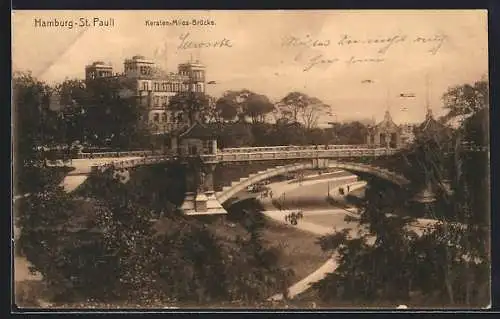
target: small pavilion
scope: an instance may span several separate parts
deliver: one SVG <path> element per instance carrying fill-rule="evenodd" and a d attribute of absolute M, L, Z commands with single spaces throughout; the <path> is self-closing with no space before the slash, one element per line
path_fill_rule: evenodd
<path fill-rule="evenodd" d="M 192 179 L 198 181 L 198 185 L 191 185 L 191 189 L 188 190 L 182 208 L 187 215 L 202 215 L 227 214 L 227 212 L 218 201 L 215 196 L 213 184 L 213 176 L 216 165 L 217 143 L 217 132 L 213 129 L 197 121 L 191 126 L 180 133 L 172 136 L 171 145 L 172 152 L 179 155 L 182 158 L 198 158 L 202 155 L 214 155 L 214 157 L 205 158 L 201 165 L 198 178 Z"/>
<path fill-rule="evenodd" d="M 389 111 L 386 111 L 383 121 L 375 125 L 368 128 L 366 143 L 371 146 L 385 147 L 389 148 L 398 148 L 401 144 L 401 140 L 402 128 L 394 123 L 391 116 Z"/>

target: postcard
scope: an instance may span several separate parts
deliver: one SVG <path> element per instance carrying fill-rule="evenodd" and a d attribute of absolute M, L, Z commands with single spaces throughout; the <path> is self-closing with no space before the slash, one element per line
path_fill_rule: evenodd
<path fill-rule="evenodd" d="M 164 311 L 211 309 L 469 309 L 490 307 L 490 239 L 489 106 L 487 11 L 477 10 L 376 10 L 108 11 L 13 10 L 12 14 L 13 260 L 13 306 L 16 311 L 112 309 L 154 309 Z"/>

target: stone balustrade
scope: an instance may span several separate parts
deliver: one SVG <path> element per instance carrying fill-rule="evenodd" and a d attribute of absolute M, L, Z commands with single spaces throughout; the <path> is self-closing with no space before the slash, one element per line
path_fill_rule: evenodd
<path fill-rule="evenodd" d="M 301 149 L 293 149 L 285 150 L 280 146 L 276 147 L 254 148 L 241 148 L 246 150 L 253 149 L 253 152 L 228 152 L 224 151 L 213 154 L 204 154 L 200 156 L 204 162 L 231 162 L 254 161 L 277 160 L 295 159 L 336 158 L 369 157 L 375 157 L 393 155 L 398 151 L 397 149 L 383 148 L 368 148 L 360 146 L 356 146 L 352 148 L 325 148 L 313 149 L 308 146 L 301 147 Z M 161 155 L 156 155 L 152 152 L 146 151 L 142 152 L 100 153 L 93 153 L 99 157 L 105 158 L 120 154 L 118 157 L 122 157 L 143 156 L 139 159 L 118 160 L 110 163 L 101 164 L 92 166 L 92 170 L 103 170 L 109 167 L 128 168 L 140 165 L 151 164 L 172 160 L 175 156 L 171 154 Z"/>
<path fill-rule="evenodd" d="M 78 153 L 77 158 L 80 159 L 88 159 L 103 158 L 107 158 L 132 157 L 145 156 L 149 156 L 153 155 L 153 151 L 148 151 L 144 150 L 146 151 L 135 151 L 113 152 L 109 152 L 87 153 Z"/>
<path fill-rule="evenodd" d="M 250 152 L 226 152 L 224 151 L 217 153 L 217 162 L 223 162 L 248 161 L 263 160 L 296 159 L 329 158 L 367 157 L 372 157 L 387 156 L 395 154 L 398 150 L 397 149 L 381 148 L 360 148 L 344 149 L 310 149 L 306 148 L 298 150 L 282 150 L 274 148 L 267 148 L 265 150 Z"/>
<path fill-rule="evenodd" d="M 303 146 L 277 146 L 255 147 L 248 147 L 230 148 L 226 148 L 220 151 L 223 153 L 242 153 L 265 152 L 288 151 L 318 150 L 342 150 L 365 149 L 370 149 L 374 148 L 367 145 L 305 145 Z"/>

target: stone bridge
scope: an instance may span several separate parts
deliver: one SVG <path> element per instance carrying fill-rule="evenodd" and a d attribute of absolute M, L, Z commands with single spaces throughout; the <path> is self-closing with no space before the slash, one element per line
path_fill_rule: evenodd
<path fill-rule="evenodd" d="M 188 192 L 184 203 L 182 207 L 186 214 L 191 215 L 216 214 L 226 213 L 221 204 L 250 185 L 284 173 L 313 168 L 338 168 L 350 171 L 354 173 L 366 173 L 389 181 L 401 186 L 408 184 L 408 180 L 403 176 L 383 168 L 354 162 L 355 159 L 376 158 L 395 154 L 398 150 L 389 148 L 375 148 L 364 145 L 311 145 L 307 146 L 287 146 L 230 148 L 222 150 L 217 149 L 215 153 L 203 154 L 192 156 L 194 158 L 200 158 L 205 165 L 205 178 L 202 186 L 197 192 Z M 297 161 L 297 163 L 268 169 L 233 182 L 218 192 L 214 192 L 213 173 L 217 164 L 222 163 L 248 163 L 266 161 L 272 162 L 281 161 L 285 162 L 290 160 Z M 106 158 L 113 154 L 124 157 L 137 156 L 142 156 L 93 165 L 90 170 L 99 173 L 111 167 L 126 169 L 138 166 L 162 163 L 178 159 L 175 154 L 156 154 L 149 152 L 125 152 L 123 153 L 110 153 L 97 154 L 93 156 Z"/>
<path fill-rule="evenodd" d="M 356 173 L 366 173 L 389 181 L 402 187 L 403 187 L 410 183 L 405 177 L 389 170 L 365 164 L 350 162 L 341 162 L 325 159 L 321 160 L 315 161 L 314 160 L 308 163 L 301 163 L 271 168 L 254 174 L 250 174 L 247 178 L 242 178 L 238 181 L 232 182 L 230 186 L 223 187 L 222 191 L 215 194 L 215 196 L 220 203 L 224 203 L 236 194 L 251 185 L 271 178 L 273 177 L 291 172 L 307 169 L 320 168 L 337 168 Z"/>

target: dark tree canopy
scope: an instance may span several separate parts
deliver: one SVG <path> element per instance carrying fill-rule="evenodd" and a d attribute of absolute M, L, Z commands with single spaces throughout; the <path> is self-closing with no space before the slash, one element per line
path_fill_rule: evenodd
<path fill-rule="evenodd" d="M 237 117 L 240 121 L 244 121 L 248 116 L 253 124 L 264 122 L 265 116 L 274 110 L 274 106 L 265 95 L 259 94 L 246 89 L 238 91 L 228 91 L 216 102 L 216 107 L 223 120 L 230 121 Z"/>
<path fill-rule="evenodd" d="M 480 146 L 484 141 L 487 113 L 481 94 L 471 97 L 485 88 L 485 84 L 477 83 L 473 86 L 466 85 L 451 89 L 445 95 L 445 99 L 454 101 L 453 117 L 469 114 L 452 133 L 438 137 L 436 132 L 416 139 L 413 145 L 392 158 L 391 169 L 399 171 L 412 181 L 411 187 L 404 189 L 396 187 L 375 179 L 369 180 L 363 200 L 357 202 L 360 213 L 356 227 L 367 230 L 363 235 L 348 239 L 346 231 L 323 237 L 320 242 L 323 248 L 337 253 L 339 265 L 336 271 L 314 285 L 321 298 L 328 300 L 348 299 L 353 300 L 378 300 L 398 303 L 443 305 L 484 306 L 489 303 L 488 288 L 490 260 L 489 249 L 489 180 L 487 152 L 468 152 L 463 142 L 477 141 Z M 409 227 L 416 217 L 423 216 L 437 221 L 436 225 L 420 231 L 419 235 Z M 436 198 L 431 202 L 416 202 L 424 188 Z"/>
<path fill-rule="evenodd" d="M 293 122 L 302 122 L 308 130 L 316 127 L 320 115 L 330 108 L 330 107 L 317 98 L 308 96 L 307 94 L 299 92 L 290 92 L 276 105 L 283 117 Z"/>

